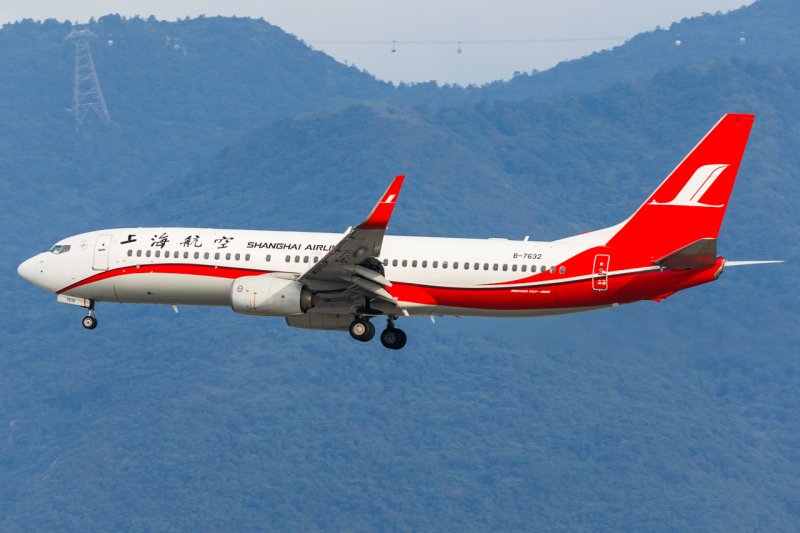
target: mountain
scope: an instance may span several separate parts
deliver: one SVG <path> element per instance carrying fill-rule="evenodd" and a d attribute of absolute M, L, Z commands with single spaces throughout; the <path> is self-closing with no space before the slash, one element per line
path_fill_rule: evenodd
<path fill-rule="evenodd" d="M 0 148 L 0 225 L 25 224 L 22 233 L 43 232 L 47 240 L 90 229 L 92 220 L 117 213 L 119 202 L 130 206 L 197 166 L 252 129 L 275 120 L 359 101 L 382 101 L 397 106 L 449 107 L 481 101 L 539 99 L 567 94 L 592 92 L 616 83 L 651 77 L 657 72 L 732 55 L 761 60 L 794 56 L 799 47 L 794 29 L 800 21 L 800 8 L 785 0 L 763 0 L 730 13 L 684 20 L 668 29 L 638 35 L 620 47 L 564 63 L 542 73 L 525 74 L 481 87 L 438 87 L 435 82 L 395 87 L 351 66 L 343 65 L 263 20 L 214 17 L 171 22 L 108 15 L 79 28 L 89 29 L 98 36 L 91 42 L 93 58 L 112 121 L 106 126 L 91 114 L 78 132 L 70 112 L 74 63 L 74 45 L 64 39 L 76 25 L 48 20 L 40 23 L 29 20 L 3 26 L 0 32 Z M 17 213 L 21 205 L 27 208 L 23 223 Z M 680 49 L 673 44 L 678 35 L 684 41 Z M 739 44 L 741 34 L 747 37 L 746 45 Z"/>
<path fill-rule="evenodd" d="M 66 110 L 70 105 L 73 46 L 62 39 L 73 27 L 51 21 L 4 26 L 0 31 L 0 286 L 6 302 L 0 323 L 0 531 L 796 531 L 800 523 L 797 167 L 800 66 L 790 32 L 795 7 L 775 0 L 763 0 L 745 9 L 747 24 L 775 25 L 763 57 L 710 60 L 699 52 L 693 67 L 645 57 L 659 31 L 612 51 L 556 67 L 560 93 L 520 90 L 526 101 L 471 101 L 477 91 L 523 87 L 544 74 L 468 90 L 431 85 L 395 88 L 343 66 L 263 21 L 217 18 L 170 22 L 106 17 L 89 26 L 99 37 L 92 49 L 113 125 L 91 120 L 78 133 Z M 719 240 L 720 253 L 731 259 L 788 259 L 787 265 L 726 269 L 719 281 L 657 302 L 553 319 L 400 319 L 410 343 L 400 353 L 354 342 L 346 334 L 289 330 L 281 320 L 237 316 L 230 309 L 98 305 L 99 329 L 90 332 L 79 326 L 80 312 L 16 276 L 16 266 L 60 237 L 105 226 L 195 224 L 204 226 L 340 231 L 361 220 L 393 175 L 408 174 L 389 232 L 396 234 L 553 239 L 609 225 L 626 218 L 726 111 L 758 115 Z M 681 37 L 691 51 L 688 25 L 703 34 L 742 11 L 681 22 Z M 587 79 L 607 67 L 619 76 L 589 94 L 578 80 Z M 568 77 L 582 64 L 587 78 Z"/>
<path fill-rule="evenodd" d="M 137 199 L 183 173 L 252 128 L 278 117 L 303 113 L 357 100 L 382 98 L 392 93 L 392 86 L 354 68 L 342 65 L 267 22 L 247 19 L 204 18 L 175 22 L 123 18 L 109 15 L 85 26 L 98 36 L 91 41 L 92 54 L 112 122 L 107 127 L 92 113 L 77 133 L 71 107 L 75 46 L 64 39 L 74 27 L 69 23 L 23 21 L 0 29 L 0 112 L 4 123 L 0 133 L 0 168 L 3 190 L 3 224 L 13 224 L 15 205 L 40 206 L 30 214 L 35 226 L 51 226 L 58 230 L 115 210 L 109 198 Z"/>
<path fill-rule="evenodd" d="M 699 17 L 687 18 L 673 24 L 667 29 L 661 28 L 638 34 L 622 45 L 577 59 L 563 62 L 543 72 L 517 73 L 511 80 L 494 82 L 481 87 L 479 99 L 516 100 L 592 92 L 617 83 L 650 78 L 658 73 L 676 68 L 729 57 L 763 61 L 796 57 L 800 46 L 800 37 L 795 29 L 800 21 L 800 4 L 792 0 L 759 0 L 749 5 L 726 13 L 704 14 Z"/>
<path fill-rule="evenodd" d="M 720 252 L 732 259 L 781 258 L 790 264 L 726 270 L 719 281 L 666 299 L 583 315 L 524 320 L 454 319 L 402 321 L 411 340 L 400 353 L 354 342 L 346 334 L 290 330 L 282 321 L 241 316 L 221 309 L 99 305 L 100 328 L 89 333 L 78 325 L 79 312 L 15 278 L 5 281 L 8 301 L 20 303 L 6 313 L 0 380 L 0 530 L 452 531 L 609 530 L 796 531 L 800 523 L 800 431 L 797 288 L 797 135 L 800 59 L 771 63 L 731 60 L 672 70 L 654 78 L 585 95 L 535 102 L 498 102 L 414 111 L 382 103 L 361 103 L 278 121 L 238 139 L 213 159 L 115 218 L 119 222 L 341 231 L 364 216 L 393 174 L 409 174 L 390 228 L 390 233 L 555 238 L 619 222 L 629 214 L 725 112 L 753 111 L 757 118 L 720 237 Z"/>

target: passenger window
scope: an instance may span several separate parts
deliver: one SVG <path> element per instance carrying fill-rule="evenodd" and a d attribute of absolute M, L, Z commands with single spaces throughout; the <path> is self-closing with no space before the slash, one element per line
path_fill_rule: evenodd
<path fill-rule="evenodd" d="M 526 272 L 527 268 L 527 265 L 522 265 L 521 267 L 521 271 L 524 272 Z"/>
<path fill-rule="evenodd" d="M 287 263 L 291 262 L 291 256 L 289 255 L 287 255 L 285 259 L 285 260 Z"/>
<path fill-rule="evenodd" d="M 399 266 L 398 265 L 398 260 L 396 259 L 395 258 L 392 262 L 392 266 L 395 267 Z"/>
<path fill-rule="evenodd" d="M 127 256 L 132 256 L 133 250 L 131 249 L 129 249 L 127 253 Z"/>
<path fill-rule="evenodd" d="M 315 256 L 314 255 L 313 261 L 315 264 L 319 261 L 319 257 Z"/>
<path fill-rule="evenodd" d="M 496 271 L 498 270 L 499 265 L 497 264 L 493 264 L 493 270 Z"/>
<path fill-rule="evenodd" d="M 516 272 L 517 270 L 517 265 L 515 264 L 513 265 L 512 266 L 512 271 Z"/>
<path fill-rule="evenodd" d="M 296 256 L 295 257 L 295 263 L 299 263 L 300 261 L 300 256 L 298 255 Z"/>
<path fill-rule="evenodd" d="M 152 251 L 148 250 L 146 252 L 146 257 L 150 257 L 151 256 L 151 252 Z"/>
<path fill-rule="evenodd" d="M 469 262 L 464 262 L 464 267 L 462 267 L 466 270 L 469 270 L 470 266 Z"/>
<path fill-rule="evenodd" d="M 479 270 L 480 266 L 480 264 L 478 263 L 474 263 L 473 268 L 475 270 Z"/>
<path fill-rule="evenodd" d="M 250 254 L 246 254 L 245 257 L 245 261 L 249 261 L 250 259 Z"/>
<path fill-rule="evenodd" d="M 445 261 L 443 262 L 442 263 L 442 268 L 444 269 L 448 268 L 448 263 L 449 262 Z"/>
<path fill-rule="evenodd" d="M 503 271 L 507 271 L 508 269 L 508 265 L 506 264 L 504 264 L 502 268 Z"/>
<path fill-rule="evenodd" d="M 220 254 L 218 251 L 216 254 L 215 252 L 214 258 L 215 260 L 219 260 L 220 258 Z"/>
<path fill-rule="evenodd" d="M 164 255 L 165 258 L 169 258 L 170 256 L 170 252 L 168 251 L 166 251 Z M 157 254 L 158 256 L 158 251 Z"/>
<path fill-rule="evenodd" d="M 204 259 L 208 260 L 209 258 L 209 254 L 210 253 L 206 252 L 204 254 Z"/>
<path fill-rule="evenodd" d="M 537 268 L 536 265 L 531 265 L 531 271 L 532 273 L 536 273 L 537 272 Z"/>
<path fill-rule="evenodd" d="M 238 261 L 239 261 L 241 256 L 240 255 L 238 252 L 236 255 L 235 253 L 235 260 Z"/>
<path fill-rule="evenodd" d="M 155 253 L 155 257 L 160 257 L 160 251 L 156 251 Z"/>
<path fill-rule="evenodd" d="M 556 268 L 554 265 L 550 270 L 552 274 L 555 274 L 556 270 Z"/>
<path fill-rule="evenodd" d="M 143 256 L 142 255 L 142 251 L 141 250 L 137 250 L 136 256 L 139 257 Z"/>
<path fill-rule="evenodd" d="M 565 267 L 563 266 L 562 265 L 559 269 L 559 273 L 562 274 L 566 273 L 565 272 Z"/>
<path fill-rule="evenodd" d="M 189 253 L 188 252 L 184 252 L 184 259 L 187 259 L 189 257 Z"/>
<path fill-rule="evenodd" d="M 199 259 L 199 252 L 195 252 L 194 255 L 194 259 Z"/>
<path fill-rule="evenodd" d="M 412 263 L 412 267 L 417 267 L 417 260 L 413 260 Z"/>
<path fill-rule="evenodd" d="M 483 267 L 485 269 L 483 270 L 488 270 L 489 268 L 489 264 L 487 263 L 485 263 Z"/>
<path fill-rule="evenodd" d="M 231 255 L 230 253 L 226 253 L 225 259 L 230 261 Z"/>
<path fill-rule="evenodd" d="M 438 268 L 438 263 L 439 262 L 435 261 L 432 263 L 432 267 L 434 268 Z"/>
<path fill-rule="evenodd" d="M 267 255 L 266 257 L 266 261 L 269 262 L 271 261 L 271 255 Z"/>
<path fill-rule="evenodd" d="M 458 264 L 458 262 L 454 262 L 453 265 L 453 269 L 458 269 L 459 262 Z"/>
<path fill-rule="evenodd" d="M 388 266 L 389 261 L 388 259 L 384 259 L 383 264 L 384 266 Z"/>
<path fill-rule="evenodd" d="M 547 271 L 547 267 L 544 265 L 542 265 L 540 269 L 541 274 L 542 273 L 545 273 Z"/>
<path fill-rule="evenodd" d="M 309 261 L 309 256 L 304 256 L 303 261 L 304 263 L 308 263 Z"/>
<path fill-rule="evenodd" d="M 407 267 L 407 260 L 402 260 L 402 265 L 403 267 Z"/>
<path fill-rule="evenodd" d="M 427 262 L 425 259 L 422 263 L 422 267 L 425 268 L 427 268 Z"/>

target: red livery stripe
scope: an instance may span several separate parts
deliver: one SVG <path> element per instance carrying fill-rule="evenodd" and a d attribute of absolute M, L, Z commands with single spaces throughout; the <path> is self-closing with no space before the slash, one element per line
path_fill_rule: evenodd
<path fill-rule="evenodd" d="M 78 287 L 99 281 L 125 275 L 135 274 L 156 273 L 178 274 L 235 279 L 239 277 L 264 274 L 272 271 L 203 265 L 183 264 L 155 264 L 151 265 L 128 266 L 98 273 L 58 291 L 57 295 Z"/>

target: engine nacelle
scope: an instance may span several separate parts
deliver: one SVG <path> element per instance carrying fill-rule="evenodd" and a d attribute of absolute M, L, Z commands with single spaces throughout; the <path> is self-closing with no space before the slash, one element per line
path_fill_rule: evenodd
<path fill-rule="evenodd" d="M 268 275 L 250 276 L 235 279 L 231 286 L 230 299 L 232 308 L 236 313 L 249 315 L 266 316 L 282 316 L 303 315 L 312 305 L 312 293 L 306 286 L 301 283 Z"/>

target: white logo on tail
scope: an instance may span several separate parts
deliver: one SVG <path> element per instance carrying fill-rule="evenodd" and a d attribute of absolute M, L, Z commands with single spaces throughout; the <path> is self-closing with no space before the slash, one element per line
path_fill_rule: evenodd
<path fill-rule="evenodd" d="M 392 194 L 388 196 L 382 203 L 393 203 L 393 201 L 396 196 L 395 194 Z"/>
<path fill-rule="evenodd" d="M 673 200 L 666 203 L 659 203 L 654 200 L 649 204 L 654 205 L 704 206 L 705 207 L 723 207 L 723 205 L 711 205 L 699 203 L 700 199 L 719 176 L 729 165 L 716 165 L 706 165 L 699 168 Z"/>

